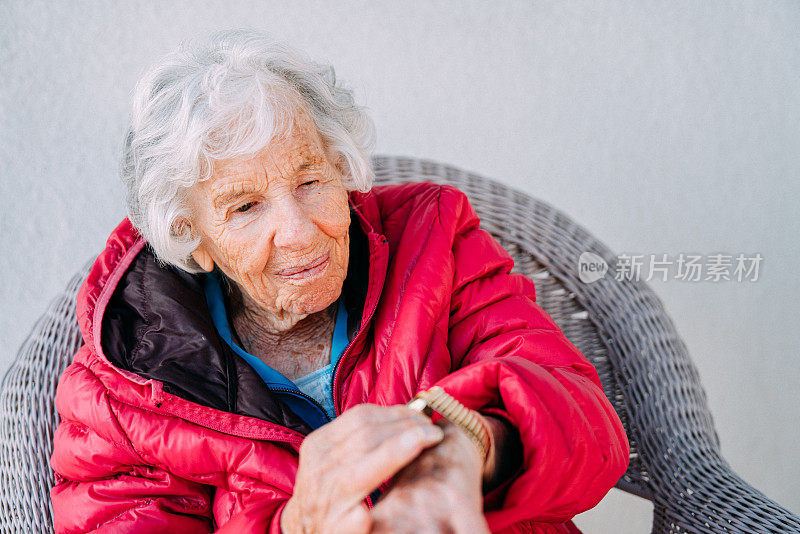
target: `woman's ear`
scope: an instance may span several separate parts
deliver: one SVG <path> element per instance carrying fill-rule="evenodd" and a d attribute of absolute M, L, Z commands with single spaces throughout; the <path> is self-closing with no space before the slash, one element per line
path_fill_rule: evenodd
<path fill-rule="evenodd" d="M 211 256 L 205 248 L 200 244 L 191 254 L 196 263 L 206 272 L 212 272 L 214 268 L 214 262 Z"/>
<path fill-rule="evenodd" d="M 214 270 L 214 260 L 201 243 L 191 254 L 192 257 L 199 266 L 208 273 Z M 190 221 L 186 217 L 180 216 L 173 224 L 173 231 L 176 235 L 188 238 L 192 236 L 192 230 Z"/>

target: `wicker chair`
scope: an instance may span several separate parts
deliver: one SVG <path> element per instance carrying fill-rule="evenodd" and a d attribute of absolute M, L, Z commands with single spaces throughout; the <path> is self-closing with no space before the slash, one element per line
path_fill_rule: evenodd
<path fill-rule="evenodd" d="M 468 195 L 482 221 L 482 227 L 494 235 L 516 260 L 515 270 L 534 279 L 539 303 L 554 319 L 569 338 L 597 367 L 606 393 L 625 425 L 631 444 L 631 465 L 616 487 L 652 501 L 654 506 L 653 533 L 718 532 L 774 533 L 800 532 L 800 519 L 739 478 L 721 456 L 717 437 L 697 372 L 658 297 L 643 282 L 619 281 L 608 275 L 588 285 L 578 279 L 577 262 L 580 254 L 589 250 L 614 266 L 613 253 L 554 207 L 493 181 L 438 163 L 410 158 L 379 156 L 373 159 L 378 183 L 425 181 L 454 184 Z M 48 465 L 57 418 L 54 406 L 54 392 L 59 377 L 81 343 L 75 316 L 75 295 L 89 268 L 91 261 L 76 275 L 35 326 L 3 380 L 0 405 L 0 532 L 52 532 L 52 511 L 48 493 L 54 479 Z"/>

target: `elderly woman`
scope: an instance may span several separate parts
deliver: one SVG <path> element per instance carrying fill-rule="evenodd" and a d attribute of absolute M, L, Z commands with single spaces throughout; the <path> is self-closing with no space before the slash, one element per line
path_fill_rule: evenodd
<path fill-rule="evenodd" d="M 51 493 L 57 532 L 287 532 L 575 532 L 570 518 L 596 504 L 626 470 L 629 451 L 622 425 L 603 393 L 596 371 L 536 303 L 533 282 L 510 271 L 514 261 L 484 230 L 464 194 L 454 187 L 422 183 L 374 187 L 369 157 L 373 126 L 363 109 L 335 79 L 332 70 L 252 31 L 221 32 L 166 57 L 137 83 L 122 169 L 130 215 L 114 230 L 79 293 L 78 312 L 85 343 L 59 381 L 56 403 L 60 415 L 51 462 L 57 482 Z"/>

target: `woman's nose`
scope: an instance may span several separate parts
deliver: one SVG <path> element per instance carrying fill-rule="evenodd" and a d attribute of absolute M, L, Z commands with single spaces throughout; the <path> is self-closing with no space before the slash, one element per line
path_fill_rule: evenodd
<path fill-rule="evenodd" d="M 316 227 L 309 215 L 293 198 L 286 198 L 276 204 L 276 208 L 271 215 L 277 218 L 273 223 L 275 229 L 273 243 L 275 247 L 291 250 L 301 250 L 309 248 L 313 242 L 316 232 Z"/>

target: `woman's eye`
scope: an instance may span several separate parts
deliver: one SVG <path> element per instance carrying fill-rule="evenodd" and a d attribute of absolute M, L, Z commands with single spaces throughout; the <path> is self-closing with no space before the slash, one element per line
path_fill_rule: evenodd
<path fill-rule="evenodd" d="M 244 213 L 251 209 L 255 204 L 254 202 L 249 202 L 244 204 L 235 210 L 236 212 L 240 213 Z"/>
<path fill-rule="evenodd" d="M 301 184 L 301 186 L 306 186 L 315 184 L 319 181 L 317 180 L 309 180 L 311 181 L 307 181 Z"/>

